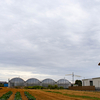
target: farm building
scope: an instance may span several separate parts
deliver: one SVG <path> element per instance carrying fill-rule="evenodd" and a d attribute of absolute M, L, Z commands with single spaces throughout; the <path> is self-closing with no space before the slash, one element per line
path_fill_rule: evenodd
<path fill-rule="evenodd" d="M 48 78 L 41 81 L 39 81 L 39 80 L 35 78 L 31 78 L 25 81 L 23 79 L 19 78 L 14 78 L 10 80 L 9 79 L 8 86 L 8 87 L 12 87 L 21 86 L 39 86 L 48 87 L 48 85 L 58 85 L 58 87 L 62 87 L 67 88 L 70 86 L 71 86 L 71 84 L 68 80 L 64 79 L 61 79 L 57 81 L 57 82 L 52 79 Z"/>
<path fill-rule="evenodd" d="M 98 78 L 85 79 L 82 80 L 82 86 L 95 86 L 95 89 L 100 89 L 100 77 L 96 77 Z"/>

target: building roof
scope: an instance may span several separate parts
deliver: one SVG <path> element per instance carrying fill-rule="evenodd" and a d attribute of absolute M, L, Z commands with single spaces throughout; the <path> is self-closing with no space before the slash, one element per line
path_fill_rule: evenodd
<path fill-rule="evenodd" d="M 91 78 L 94 79 L 100 79 L 100 77 L 95 77 L 97 78 Z"/>
<path fill-rule="evenodd" d="M 4 84 L 9 82 L 4 81 L 0 81 L 0 83 Z"/>
<path fill-rule="evenodd" d="M 82 79 L 82 81 L 87 80 L 98 79 L 100 79 L 100 77 L 95 77 L 97 78 L 92 78 L 86 79 Z"/>

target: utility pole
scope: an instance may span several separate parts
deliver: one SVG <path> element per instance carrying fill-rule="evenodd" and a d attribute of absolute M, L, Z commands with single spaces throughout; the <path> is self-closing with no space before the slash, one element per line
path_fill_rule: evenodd
<path fill-rule="evenodd" d="M 74 85 L 74 77 L 82 77 L 78 75 L 74 75 L 74 72 L 71 73 L 73 74 L 66 74 L 66 76 L 72 75 L 72 82 Z"/>
<path fill-rule="evenodd" d="M 72 81 L 74 84 L 74 72 L 72 72 Z"/>

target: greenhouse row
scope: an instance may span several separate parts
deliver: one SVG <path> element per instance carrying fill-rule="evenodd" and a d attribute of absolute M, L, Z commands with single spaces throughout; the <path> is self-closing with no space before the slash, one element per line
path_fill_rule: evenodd
<path fill-rule="evenodd" d="M 26 81 L 25 81 L 21 78 L 14 78 L 10 80 L 9 79 L 8 86 L 8 87 L 12 87 L 21 86 L 40 86 L 47 87 L 49 85 L 58 85 L 58 87 L 62 87 L 67 88 L 70 86 L 71 86 L 71 84 L 68 80 L 64 79 L 59 79 L 58 81 L 54 81 L 53 79 L 48 78 L 41 81 L 39 81 L 39 80 L 35 78 L 31 78 Z"/>

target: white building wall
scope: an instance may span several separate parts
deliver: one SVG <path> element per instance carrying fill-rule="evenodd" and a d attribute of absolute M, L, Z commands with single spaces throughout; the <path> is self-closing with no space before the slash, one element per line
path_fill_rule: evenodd
<path fill-rule="evenodd" d="M 100 77 L 98 78 L 87 79 L 83 79 L 82 82 L 82 86 L 90 86 L 90 81 L 93 81 L 93 87 L 94 85 L 96 89 L 100 89 Z"/>
<path fill-rule="evenodd" d="M 100 79 L 93 79 L 93 84 L 97 89 L 99 87 L 100 89 Z"/>
<path fill-rule="evenodd" d="M 90 86 L 90 80 L 83 80 L 82 82 L 82 86 Z"/>

